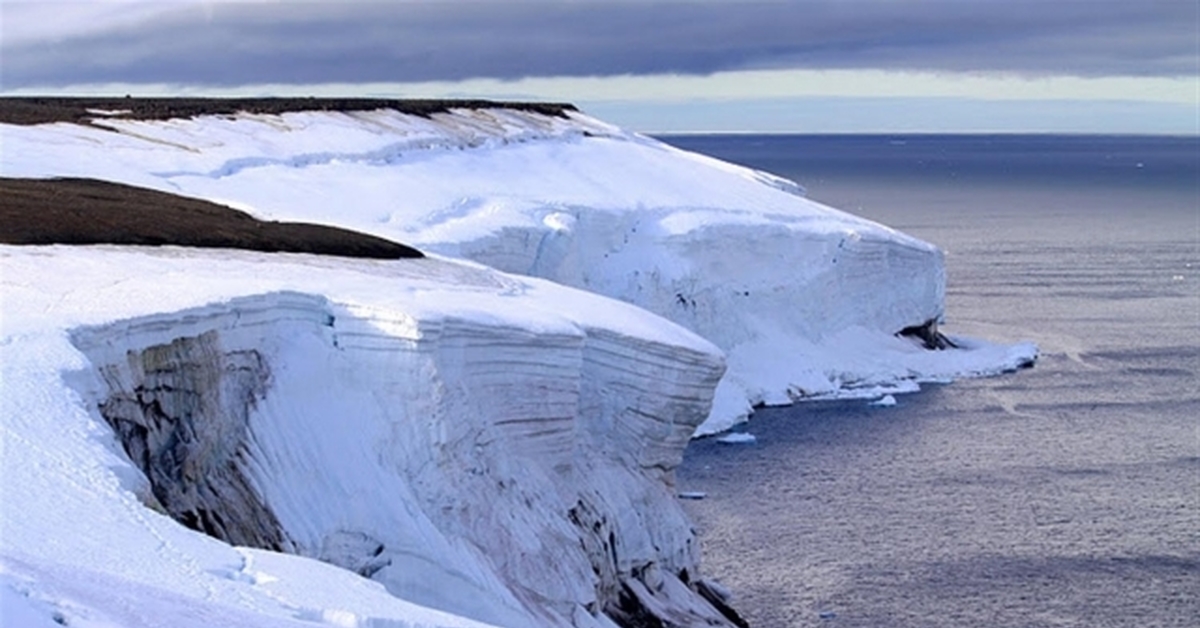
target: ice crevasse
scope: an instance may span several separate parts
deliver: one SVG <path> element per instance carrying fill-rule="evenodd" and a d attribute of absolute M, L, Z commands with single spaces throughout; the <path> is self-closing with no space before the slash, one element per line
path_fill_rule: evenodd
<path fill-rule="evenodd" d="M 942 319 L 945 289 L 944 256 L 935 246 L 805 198 L 801 186 L 775 176 L 684 151 L 569 110 L 558 117 L 526 110 L 454 109 L 424 117 L 389 110 L 208 116 L 160 121 L 97 119 L 92 126 L 65 124 L 4 128 L 6 147 L 0 167 L 8 176 L 87 176 L 133 184 L 229 204 L 263 218 L 333 224 L 413 244 L 429 251 L 474 260 L 507 272 L 536 276 L 633 303 L 691 329 L 724 350 L 729 364 L 709 416 L 696 433 L 718 432 L 745 418 L 754 406 L 822 396 L 872 395 L 912 389 L 914 382 L 1008 370 L 1032 358 L 1032 346 L 999 347 L 963 338 L 960 351 L 933 353 L 893 336 L 899 331 Z"/>

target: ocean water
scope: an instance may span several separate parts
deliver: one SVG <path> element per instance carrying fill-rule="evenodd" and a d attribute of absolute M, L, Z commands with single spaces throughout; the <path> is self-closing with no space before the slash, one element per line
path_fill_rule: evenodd
<path fill-rule="evenodd" d="M 685 502 L 701 539 L 704 572 L 734 590 L 736 606 L 754 626 L 1021 626 L 1200 626 L 1200 139 L 1078 136 L 684 136 L 662 138 L 673 144 L 792 178 L 806 187 L 810 197 L 934 242 L 947 251 L 947 330 L 1000 341 L 1034 340 L 1043 352 L 1035 368 L 1004 376 L 928 387 L 883 409 L 860 402 L 823 402 L 760 410 L 743 429 L 758 437 L 752 445 L 726 445 L 703 439 L 690 445 L 678 475 L 681 490 L 707 492 L 707 499 Z"/>

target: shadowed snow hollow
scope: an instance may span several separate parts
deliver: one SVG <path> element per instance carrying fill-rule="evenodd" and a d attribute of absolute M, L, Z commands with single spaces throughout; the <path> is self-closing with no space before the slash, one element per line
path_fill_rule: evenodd
<path fill-rule="evenodd" d="M 437 259 L 369 261 L 225 251 L 57 247 L 0 247 L 4 268 L 3 372 L 0 567 L 6 594 L 32 609 L 47 607 L 73 625 L 207 625 L 203 617 L 223 617 L 227 625 L 290 625 L 292 619 L 346 626 L 475 626 L 463 617 L 500 626 L 607 626 L 655 615 L 682 625 L 731 625 L 700 576 L 694 535 L 675 497 L 673 472 L 694 429 L 705 417 L 724 364 L 718 349 L 689 331 L 627 304 L 535 279 L 511 277 L 483 267 Z M 397 598 L 389 603 L 363 578 L 324 572 L 309 561 L 230 545 L 277 550 L 337 565 L 382 584 Z M 226 545 L 184 529 L 150 509 L 230 544 Z M 122 591 L 109 600 L 96 594 L 100 585 Z M 179 608 L 195 608 L 197 620 L 178 619 Z M 334 580 L 346 590 L 322 594 Z"/>
<path fill-rule="evenodd" d="M 261 217 L 332 224 L 412 243 L 426 250 L 472 259 L 506 271 L 542 277 L 633 303 L 694 330 L 727 352 L 729 366 L 710 416 L 698 433 L 719 432 L 747 415 L 753 403 L 782 403 L 813 396 L 878 394 L 906 389 L 915 381 L 1011 369 L 1033 358 L 1032 346 L 1008 348 L 967 341 L 958 351 L 929 352 L 894 334 L 942 318 L 945 283 L 942 253 L 932 245 L 806 199 L 796 183 L 683 151 L 569 111 L 560 118 L 517 110 L 459 109 L 424 118 L 386 110 L 350 113 L 320 112 L 202 117 L 167 121 L 96 120 L 103 128 L 64 124 L 3 128 L 7 147 L 0 159 L 0 171 L 9 176 L 90 176 L 161 189 L 230 204 Z"/>

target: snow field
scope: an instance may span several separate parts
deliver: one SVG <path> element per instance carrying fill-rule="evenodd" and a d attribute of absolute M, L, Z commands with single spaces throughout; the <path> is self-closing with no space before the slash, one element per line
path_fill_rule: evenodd
<path fill-rule="evenodd" d="M 3 510 L 0 557 L 35 584 L 8 589 L 34 606 L 43 598 L 75 622 L 95 617 L 121 625 L 155 625 L 154 614 L 130 615 L 96 595 L 74 603 L 72 574 L 94 569 L 110 580 L 161 588 L 177 608 L 220 606 L 232 625 L 257 625 L 235 618 L 256 613 L 363 626 L 430 616 L 429 625 L 472 625 L 458 616 L 501 626 L 606 625 L 600 610 L 649 572 L 700 574 L 691 530 L 673 495 L 673 471 L 694 428 L 703 420 L 723 364 L 719 350 L 697 336 L 633 306 L 544 282 L 436 258 L 382 262 L 243 252 L 109 247 L 3 247 L 5 300 L 4 501 L 33 507 Z M 194 446 L 170 449 L 194 484 L 162 503 L 106 424 L 118 420 L 153 431 L 167 423 Z M 330 566 L 236 548 L 185 529 L 154 510 L 184 518 L 220 511 L 219 533 L 237 543 L 270 546 L 346 568 L 341 606 L 315 605 L 303 578 Z M 680 613 L 711 612 L 695 593 L 676 588 L 648 592 L 648 599 Z M 381 608 L 356 572 L 370 576 L 406 605 Z M 414 603 L 452 613 L 425 615 Z M 247 567 L 250 558 L 277 570 Z"/>
<path fill-rule="evenodd" d="M 799 186 L 774 176 L 680 150 L 573 112 L 563 119 L 523 111 L 459 109 L 425 118 L 386 111 L 217 116 L 165 121 L 96 120 L 94 128 L 68 124 L 2 128 L 10 149 L 0 156 L 0 171 L 9 176 L 77 175 L 103 178 L 225 203 L 264 218 L 330 224 L 382 236 L 455 257 L 471 259 L 508 272 L 541 277 L 633 303 L 699 333 L 729 354 L 729 367 L 709 417 L 696 434 L 716 433 L 746 418 L 754 406 L 817 396 L 854 395 L 853 388 L 996 372 L 1014 367 L 1000 346 L 942 353 L 932 357 L 895 346 L 889 339 L 897 330 L 942 318 L 946 277 L 939 249 L 888 228 L 805 199 Z M 1019 361 L 1032 359 L 1036 349 L 1023 345 Z"/>
<path fill-rule="evenodd" d="M 239 252 L 109 247 L 0 247 L 0 373 L 0 591 L 6 625 L 145 626 L 476 626 L 614 626 L 606 612 L 627 601 L 682 623 L 725 621 L 684 582 L 700 578 L 695 540 L 677 501 L 672 474 L 690 437 L 726 430 L 757 405 L 830 397 L 882 398 L 929 382 L 1014 369 L 1037 356 L 1033 345 L 1000 346 L 956 336 L 960 350 L 931 352 L 893 333 L 941 317 L 945 283 L 941 254 L 934 246 L 805 199 L 799 186 L 773 176 L 678 150 L 578 114 L 555 118 L 517 111 L 457 110 L 426 119 L 387 111 L 220 116 L 164 121 L 99 120 L 93 125 L 1 126 L 0 176 L 102 178 L 225 203 L 263 218 L 332 224 L 413 244 L 445 257 L 389 262 Z M 178 458 L 150 473 L 121 445 L 112 426 Z M 233 546 L 179 526 L 164 511 L 243 544 L 276 547 L 296 555 Z"/>

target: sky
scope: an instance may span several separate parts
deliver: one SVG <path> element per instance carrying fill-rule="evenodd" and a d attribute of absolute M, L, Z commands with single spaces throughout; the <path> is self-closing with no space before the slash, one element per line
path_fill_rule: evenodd
<path fill-rule="evenodd" d="M 447 97 L 567 101 L 600 118 L 643 132 L 1071 132 L 1200 134 L 1200 3 L 1196 0 L 1013 0 L 575 1 L 269 1 L 253 2 L 0 0 L 0 94 L 268 95 Z"/>

